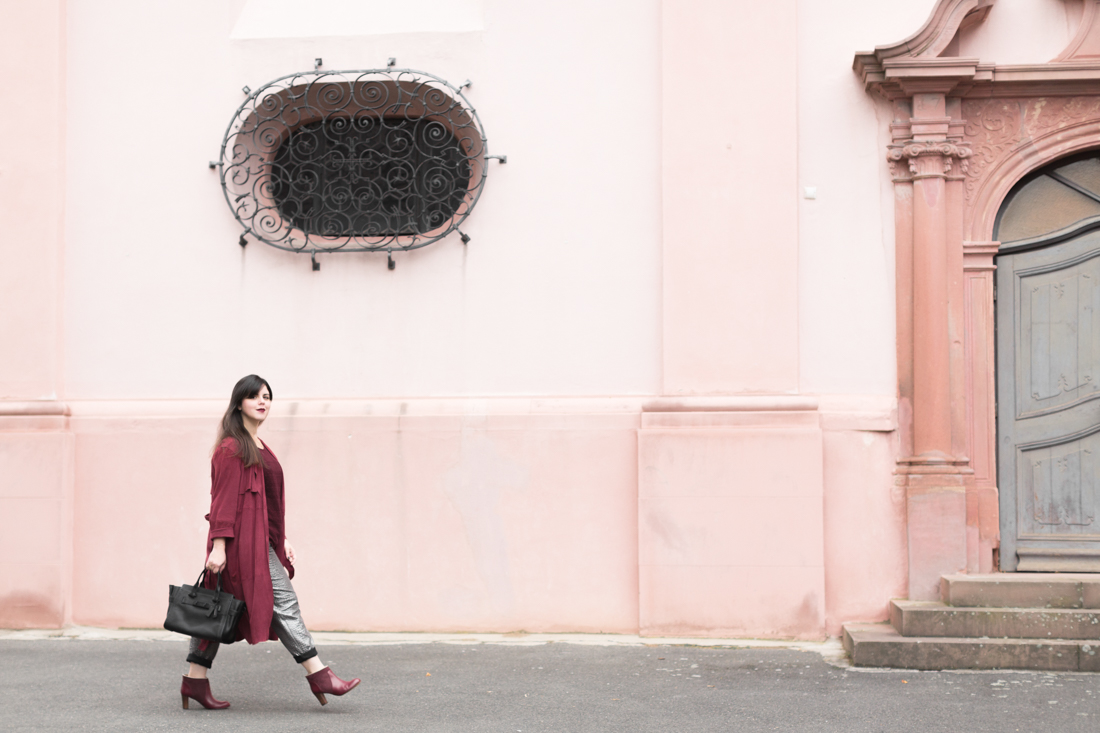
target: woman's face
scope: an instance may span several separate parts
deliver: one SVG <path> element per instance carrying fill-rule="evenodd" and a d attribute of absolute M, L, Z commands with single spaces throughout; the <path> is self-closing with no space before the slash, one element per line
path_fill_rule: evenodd
<path fill-rule="evenodd" d="M 270 412 L 271 402 L 270 390 L 264 385 L 256 395 L 242 400 L 241 407 L 244 416 L 258 423 L 262 423 Z"/>

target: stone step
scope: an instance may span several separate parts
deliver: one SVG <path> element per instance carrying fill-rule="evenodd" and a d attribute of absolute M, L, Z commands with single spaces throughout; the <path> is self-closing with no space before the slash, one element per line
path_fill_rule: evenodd
<path fill-rule="evenodd" d="M 998 573 L 981 575 L 946 575 L 941 578 L 941 599 L 949 605 L 963 607 L 1015 608 L 1071 608 L 1100 609 L 1100 574 L 1042 573 Z"/>
<path fill-rule="evenodd" d="M 949 606 L 940 602 L 893 600 L 890 605 L 890 620 L 895 629 L 904 637 L 950 637 L 1083 640 L 1092 640 L 1100 647 L 1100 610 L 1052 608 L 985 608 Z"/>
<path fill-rule="evenodd" d="M 962 669 L 1013 669 L 1055 671 L 1077 671 L 1100 672 L 1100 644 L 1073 640 L 1027 639 L 976 639 L 949 637 L 903 637 L 889 624 L 848 624 L 843 627 L 843 643 L 854 665 L 859 666 L 927 670 Z"/>

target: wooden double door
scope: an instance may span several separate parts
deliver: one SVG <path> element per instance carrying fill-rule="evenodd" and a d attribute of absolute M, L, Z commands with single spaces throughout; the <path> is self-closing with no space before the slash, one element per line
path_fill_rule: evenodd
<path fill-rule="evenodd" d="M 1004 207 L 999 225 L 1001 235 L 1029 235 L 1002 244 L 996 263 L 998 478 L 1000 501 L 1002 570 L 1100 572 L 1100 525 L 1097 521 L 1097 505 L 1100 498 L 1100 157 L 1087 156 L 1055 165 L 1023 182 Z M 1051 211 L 1061 203 L 1062 211 Z"/>

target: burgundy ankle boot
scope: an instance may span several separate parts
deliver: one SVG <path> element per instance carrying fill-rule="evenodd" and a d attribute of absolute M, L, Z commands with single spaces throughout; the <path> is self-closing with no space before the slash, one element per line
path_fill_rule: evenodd
<path fill-rule="evenodd" d="M 214 698 L 210 690 L 209 679 L 190 678 L 185 675 L 181 686 L 182 709 L 189 709 L 189 698 L 197 701 L 206 709 L 224 709 L 230 707 L 230 702 L 220 701 Z"/>
<path fill-rule="evenodd" d="M 360 684 L 360 678 L 355 678 L 349 681 L 342 680 L 335 675 L 328 666 L 321 670 L 306 677 L 312 691 L 322 705 L 328 704 L 324 693 L 342 696 Z"/>

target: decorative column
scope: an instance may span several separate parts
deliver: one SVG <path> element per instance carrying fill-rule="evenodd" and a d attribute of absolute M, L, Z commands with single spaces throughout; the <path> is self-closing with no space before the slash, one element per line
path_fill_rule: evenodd
<path fill-rule="evenodd" d="M 899 304 L 909 293 L 911 307 L 898 310 L 899 390 L 903 418 L 902 455 L 898 463 L 898 485 L 905 490 L 908 516 L 909 592 L 910 599 L 938 599 L 940 575 L 967 570 L 966 490 L 973 473 L 965 454 L 967 441 L 963 330 L 965 320 L 962 255 L 962 194 L 959 174 L 971 152 L 948 113 L 948 94 L 956 82 L 937 79 L 905 81 L 901 86 L 908 97 L 895 99 L 896 118 L 887 157 L 893 165 L 897 211 Z"/>

